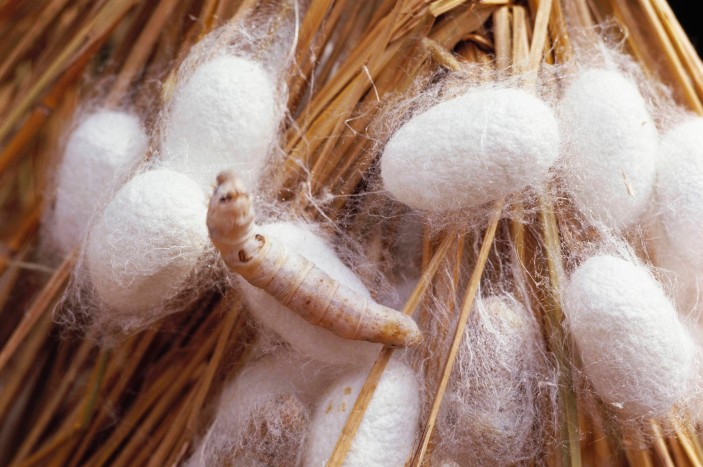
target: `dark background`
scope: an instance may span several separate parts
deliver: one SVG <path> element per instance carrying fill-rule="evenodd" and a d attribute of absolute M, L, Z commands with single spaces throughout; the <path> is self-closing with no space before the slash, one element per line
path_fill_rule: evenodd
<path fill-rule="evenodd" d="M 703 16 L 700 12 L 703 8 L 703 2 L 691 0 L 679 0 L 675 1 L 671 0 L 669 2 L 678 19 L 687 33 L 697 50 L 699 55 L 701 55 L 701 51 L 703 36 Z"/>

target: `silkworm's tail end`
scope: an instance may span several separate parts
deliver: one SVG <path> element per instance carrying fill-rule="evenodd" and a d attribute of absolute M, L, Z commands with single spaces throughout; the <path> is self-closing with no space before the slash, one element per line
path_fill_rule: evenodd
<path fill-rule="evenodd" d="M 207 224 L 210 236 L 216 247 L 223 253 L 222 246 L 227 245 L 236 245 L 247 241 L 252 229 L 254 214 L 250 195 L 246 187 L 236 176 L 233 172 L 223 171 L 217 177 L 217 185 L 210 200 L 207 216 Z"/>
<path fill-rule="evenodd" d="M 422 343 L 423 337 L 417 325 L 413 319 L 399 312 L 395 311 L 394 315 L 397 315 L 393 321 L 388 323 L 385 330 L 386 337 L 382 342 L 392 347 L 413 347 Z"/>

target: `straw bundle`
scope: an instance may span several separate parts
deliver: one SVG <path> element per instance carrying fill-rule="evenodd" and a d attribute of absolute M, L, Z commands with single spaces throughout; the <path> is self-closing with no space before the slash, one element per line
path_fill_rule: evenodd
<path fill-rule="evenodd" d="M 0 465 L 177 465 L 189 459 L 216 416 L 214 404 L 228 381 L 239 375 L 267 337 L 255 326 L 236 286 L 201 287 L 186 308 L 106 347 L 84 335 L 80 316 L 74 326 L 56 322 L 76 262 L 81 260 L 78 250 L 57 260 L 40 237 L 53 226 L 39 227 L 54 202 L 52 189 L 59 151 L 74 116 L 86 101 L 116 106 L 128 99 L 150 130 L 158 131 L 159 108 L 172 98 L 180 66 L 193 46 L 220 25 L 265 15 L 296 18 L 291 64 L 281 74 L 288 91 L 282 134 L 282 158 L 266 172 L 266 194 L 283 208 L 364 249 L 365 259 L 355 264 L 367 283 L 387 292 L 387 254 L 408 236 L 407 209 L 377 193 L 379 144 L 390 137 L 384 123 L 395 110 L 423 106 L 413 96 L 470 68 L 474 81 L 485 84 L 515 76 L 528 89 L 536 79 L 555 82 L 580 47 L 604 25 L 646 78 L 672 91 L 661 95 L 689 111 L 703 115 L 703 65 L 665 0 L 471 0 L 375 0 L 371 2 L 311 0 L 292 9 L 288 2 L 237 0 L 84 1 L 46 0 L 39 5 L 9 0 L 0 1 L 0 305 Z M 588 384 L 566 326 L 560 298 L 565 272 L 600 234 L 583 225 L 561 186 L 550 186 L 518 202 L 499 200 L 487 207 L 482 218 L 433 219 L 420 226 L 421 239 L 413 246 L 419 280 L 402 307 L 406 315 L 416 313 L 426 341 L 408 358 L 422 378 L 423 405 L 410 465 L 440 465 L 442 402 L 452 389 L 450 378 L 468 325 L 472 336 L 482 336 L 472 311 L 481 291 L 502 292 L 509 276 L 535 328 L 548 362 L 545 380 L 556 374 L 551 400 L 537 407 L 539 447 L 530 462 L 551 465 L 703 465 L 700 431 L 690 412 L 622 424 Z M 384 347 L 376 358 L 336 444 L 328 465 L 342 465 L 379 381 L 395 351 Z M 644 264 L 651 260 L 648 247 L 633 234 L 634 253 Z M 298 414 L 299 406 L 283 398 L 289 413 Z M 447 315 L 432 312 L 437 303 Z M 253 424 L 262 433 L 269 425 Z M 291 462 L 290 452 L 279 458 Z"/>

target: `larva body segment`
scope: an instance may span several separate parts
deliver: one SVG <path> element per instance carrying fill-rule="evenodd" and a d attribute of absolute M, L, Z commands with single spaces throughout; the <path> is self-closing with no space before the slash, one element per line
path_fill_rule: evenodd
<path fill-rule="evenodd" d="M 290 251 L 284 244 L 258 232 L 249 195 L 243 185 L 233 174 L 223 172 L 217 177 L 218 185 L 211 199 L 207 220 L 211 239 L 230 269 L 239 274 L 251 284 L 264 290 L 281 303 L 311 323 L 323 327 L 344 338 L 380 343 L 390 346 L 407 346 L 419 343 L 422 338 L 415 322 L 406 315 L 368 300 L 332 278 L 300 254 Z"/>

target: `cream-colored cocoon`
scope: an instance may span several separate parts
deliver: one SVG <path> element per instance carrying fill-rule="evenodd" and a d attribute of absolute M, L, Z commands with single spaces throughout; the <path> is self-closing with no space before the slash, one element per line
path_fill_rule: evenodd
<path fill-rule="evenodd" d="M 463 466 L 476 465 L 511 465 L 530 461 L 541 448 L 545 433 L 540 433 L 540 418 L 547 415 L 541 412 L 539 395 L 555 383 L 550 379 L 541 335 L 534 319 L 520 303 L 508 295 L 496 295 L 478 299 L 466 329 L 437 423 L 437 447 L 435 451 L 438 458 L 450 457 Z"/>
<path fill-rule="evenodd" d="M 586 218 L 588 222 L 614 229 L 624 229 L 638 222 L 647 211 L 655 182 L 658 145 L 658 132 L 636 84 L 617 71 L 598 69 L 589 69 L 578 74 L 568 86 L 560 102 L 559 111 L 564 138 L 563 177 L 565 187 L 577 208 Z"/>
<path fill-rule="evenodd" d="M 160 169 L 140 173 L 121 188 L 107 206 L 90 233 L 86 255 L 90 279 L 100 300 L 114 310 L 124 315 L 133 315 L 136 320 L 145 320 L 140 314 L 172 297 L 183 288 L 184 282 L 193 271 L 209 243 L 209 238 L 206 226 L 207 198 L 201 187 L 186 175 L 167 169 Z"/>
<path fill-rule="evenodd" d="M 413 117 L 402 126 L 387 143 L 381 158 L 381 174 L 384 186 L 395 198 L 413 208 L 435 212 L 444 212 L 474 207 L 520 191 L 545 179 L 559 152 L 559 132 L 556 119 L 551 108 L 538 98 L 524 90 L 507 88 L 473 90 L 465 94 L 440 103 Z"/>
<path fill-rule="evenodd" d="M 314 362 L 307 361 L 294 354 L 284 352 L 268 356 L 245 367 L 239 375 L 225 387 L 218 403 L 214 421 L 187 464 L 191 467 L 204 467 L 224 465 L 262 466 L 279 465 L 299 465 L 309 424 L 311 408 L 330 379 L 329 373 L 322 372 Z"/>
<path fill-rule="evenodd" d="M 581 354 L 583 369 L 600 397 L 611 405 L 614 411 L 626 418 L 666 416 L 676 403 L 683 402 L 692 388 L 698 365 L 697 349 L 691 336 L 680 321 L 675 310 L 665 295 L 663 289 L 646 268 L 615 256 L 599 255 L 588 259 L 573 272 L 564 290 L 563 303 L 571 332 Z"/>
<path fill-rule="evenodd" d="M 328 330 L 310 323 L 280 303 L 266 292 L 250 284 L 245 280 L 237 276 L 246 304 L 257 321 L 264 327 L 273 331 L 296 350 L 305 356 L 324 363 L 335 364 L 360 364 L 372 361 L 381 349 L 381 345 L 362 341 L 343 339 Z M 288 222 L 282 222 L 260 226 L 261 232 L 284 243 L 290 251 L 294 251 L 304 256 L 333 278 L 370 300 L 370 293 L 357 276 L 339 259 L 330 245 L 322 238 L 303 226 Z"/>
<path fill-rule="evenodd" d="M 250 189 L 254 188 L 265 165 L 269 151 L 276 138 L 279 119 L 276 110 L 276 96 L 272 78 L 259 62 L 244 57 L 221 55 L 197 67 L 189 78 L 176 91 L 165 121 L 160 156 L 164 166 L 186 173 L 207 189 L 214 185 L 216 176 L 222 170 L 233 169 Z"/>
<path fill-rule="evenodd" d="M 90 227 L 90 221 L 95 212 L 99 200 L 116 188 L 116 184 L 127 172 L 138 164 L 147 149 L 148 139 L 138 117 L 128 112 L 102 109 L 90 114 L 75 128 L 69 137 L 62 160 L 58 168 L 56 184 L 56 198 L 52 234 L 56 240 L 62 254 L 66 255 L 79 245 Z"/>
<path fill-rule="evenodd" d="M 411 368 L 397 360 L 391 360 L 384 373 L 369 404 L 344 463 L 345 466 L 362 467 L 370 466 L 387 467 L 402 467 L 411 455 L 418 429 L 420 410 L 419 392 L 417 380 Z M 349 373 L 334 383 L 321 398 L 312 420 L 303 465 L 307 467 L 317 467 L 325 465 L 333 450 L 346 421 L 369 372 L 369 368 Z"/>

